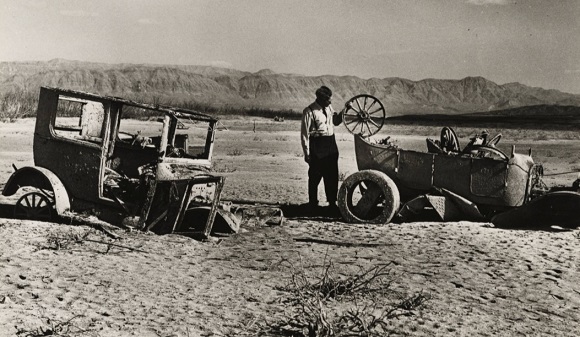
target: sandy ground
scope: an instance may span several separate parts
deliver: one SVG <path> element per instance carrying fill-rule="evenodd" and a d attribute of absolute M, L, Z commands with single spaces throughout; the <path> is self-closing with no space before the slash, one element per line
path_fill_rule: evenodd
<path fill-rule="evenodd" d="M 388 328 L 394 335 L 433 336 L 578 336 L 580 331 L 580 231 L 545 231 L 496 229 L 488 223 L 454 222 L 450 223 L 424 222 L 378 226 L 345 224 L 338 219 L 315 219 L 294 215 L 281 226 L 245 226 L 240 233 L 216 242 L 201 242 L 175 235 L 159 236 L 134 232 L 119 232 L 123 239 L 113 241 L 93 228 L 0 218 L 0 336 L 35 336 L 55 334 L 75 336 L 196 336 L 282 335 L 274 329 L 297 315 L 290 290 L 294 275 L 305 275 L 314 283 L 331 264 L 337 276 L 356 275 L 373 267 L 388 264 L 391 297 L 383 299 L 373 294 L 375 302 L 386 303 L 385 307 L 413 294 L 422 294 L 429 299 L 406 316 L 388 320 Z M 256 133 L 248 121 L 232 120 L 227 123 L 228 131 L 218 131 L 214 162 L 227 178 L 224 198 L 299 203 L 306 202 L 306 166 L 301 159 L 296 124 L 259 120 Z M 0 125 L 0 183 L 4 183 L 12 171 L 11 164 L 19 166 L 32 164 L 31 146 L 34 121 L 25 120 Z M 546 171 L 561 172 L 572 169 L 578 162 L 569 155 L 578 149 L 576 143 L 556 147 L 543 139 L 538 145 L 550 145 L 550 152 L 538 153 L 554 163 Z M 340 298 L 319 304 L 329 319 L 335 318 L 333 308 L 369 312 L 362 294 L 357 298 Z M 340 165 L 343 176 L 356 171 L 351 136 L 339 132 Z M 404 146 L 424 145 L 424 136 L 399 136 Z"/>

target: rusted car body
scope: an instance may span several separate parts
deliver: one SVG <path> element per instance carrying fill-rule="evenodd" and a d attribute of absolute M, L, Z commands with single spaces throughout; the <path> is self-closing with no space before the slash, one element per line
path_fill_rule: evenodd
<path fill-rule="evenodd" d="M 359 95 L 346 104 L 353 113 L 345 112 L 345 124 L 354 136 L 356 159 L 359 171 L 346 178 L 339 190 L 338 205 L 343 217 L 350 222 L 388 223 L 395 217 L 402 221 L 415 218 L 418 213 L 429 210 L 443 220 L 491 220 L 496 224 L 535 223 L 540 221 L 536 210 L 541 209 L 550 213 L 551 218 L 542 217 L 543 221 L 553 221 L 576 226 L 580 223 L 577 219 L 580 207 L 580 195 L 577 187 L 561 188 L 557 191 L 548 189 L 542 180 L 543 166 L 534 162 L 530 152 L 526 154 L 516 153 L 515 146 L 509 155 L 496 148 L 501 134 L 488 141 L 487 135 L 474 137 L 468 145 L 461 149 L 457 137 L 451 128 L 444 127 L 438 140 L 427 139 L 425 151 L 415 151 L 402 149 L 388 141 L 373 141 L 371 136 L 379 130 L 384 121 L 379 122 L 371 119 L 376 110 L 380 119 L 384 117 L 383 106 L 373 96 Z"/>
<path fill-rule="evenodd" d="M 92 214 L 107 222 L 120 223 L 129 219 L 135 227 L 160 233 L 185 232 L 203 237 L 209 236 L 217 216 L 235 230 L 235 218 L 218 204 L 225 178 L 211 174 L 211 163 L 217 119 L 194 111 L 173 107 L 144 104 L 125 99 L 62 89 L 41 87 L 34 137 L 34 166 L 20 168 L 10 177 L 3 191 L 4 196 L 15 194 L 21 187 L 29 186 L 37 189 L 22 196 L 16 204 L 16 214 L 29 218 L 50 216 L 53 209 L 60 216 L 69 211 Z M 133 123 L 125 115 L 148 120 L 148 123 Z"/>

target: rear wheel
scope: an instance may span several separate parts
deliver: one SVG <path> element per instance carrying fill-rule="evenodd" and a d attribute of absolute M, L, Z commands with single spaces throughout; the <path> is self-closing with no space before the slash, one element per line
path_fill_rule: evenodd
<path fill-rule="evenodd" d="M 458 138 L 455 132 L 452 128 L 448 127 L 444 127 L 441 132 L 440 139 L 441 148 L 448 152 L 459 152 L 460 148 Z"/>
<path fill-rule="evenodd" d="M 340 188 L 338 196 L 338 206 L 343 217 L 347 222 L 356 223 L 374 223 L 385 224 L 391 221 L 393 217 L 399 209 L 400 197 L 397 187 L 391 178 L 382 172 L 374 170 L 362 170 L 346 178 Z"/>

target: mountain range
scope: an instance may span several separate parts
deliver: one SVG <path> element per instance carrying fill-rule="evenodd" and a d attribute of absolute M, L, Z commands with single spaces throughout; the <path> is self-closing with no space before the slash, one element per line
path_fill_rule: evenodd
<path fill-rule="evenodd" d="M 532 87 L 519 83 L 498 84 L 479 76 L 456 79 L 426 79 L 415 81 L 396 77 L 363 79 L 355 76 L 309 76 L 279 73 L 266 69 L 254 73 L 225 68 L 206 66 L 139 64 L 109 64 L 55 59 L 50 61 L 28 62 L 0 62 L 0 95 L 16 91 L 37 93 L 40 86 L 49 86 L 123 97 L 148 102 L 155 102 L 171 105 L 190 103 L 204 104 L 216 107 L 228 107 L 280 109 L 300 111 L 313 100 L 315 90 L 323 84 L 333 89 L 333 104 L 337 110 L 349 98 L 362 93 L 370 94 L 380 99 L 390 115 L 410 114 L 459 114 L 503 110 L 528 106 L 569 106 L 580 107 L 580 95 L 565 93 L 557 90 Z"/>

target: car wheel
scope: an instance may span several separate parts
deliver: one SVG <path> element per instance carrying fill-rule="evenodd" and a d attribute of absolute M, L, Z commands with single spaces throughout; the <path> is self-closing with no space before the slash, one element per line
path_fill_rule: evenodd
<path fill-rule="evenodd" d="M 354 223 L 374 223 L 385 224 L 391 221 L 391 220 L 398 210 L 400 203 L 400 197 L 398 189 L 393 180 L 384 173 L 376 170 L 363 170 L 351 175 L 344 181 L 339 190 L 338 199 L 338 206 L 342 216 L 347 222 Z"/>
<path fill-rule="evenodd" d="M 36 191 L 27 193 L 20 197 L 17 202 L 14 209 L 14 214 L 15 218 L 21 219 L 34 220 L 49 221 L 51 220 L 54 206 L 54 200 L 48 195 Z"/>

